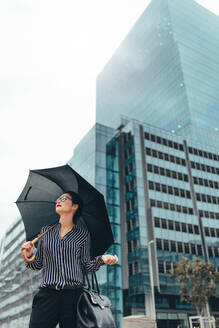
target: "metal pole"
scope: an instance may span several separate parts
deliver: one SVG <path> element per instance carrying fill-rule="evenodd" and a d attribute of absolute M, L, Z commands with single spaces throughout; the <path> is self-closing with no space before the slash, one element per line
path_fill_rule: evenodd
<path fill-rule="evenodd" d="M 152 300 L 152 319 L 154 319 L 155 323 L 155 328 L 157 327 L 156 318 L 156 310 L 155 303 L 154 286 L 154 281 L 152 267 L 152 263 L 151 248 L 151 244 L 155 242 L 156 241 L 152 240 L 148 242 L 148 246 L 149 260 L 150 279 L 151 290 Z"/>

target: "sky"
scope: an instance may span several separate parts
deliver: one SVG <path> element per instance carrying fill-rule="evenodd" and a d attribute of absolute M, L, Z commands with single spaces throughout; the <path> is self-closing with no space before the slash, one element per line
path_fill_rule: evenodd
<path fill-rule="evenodd" d="M 97 76 L 139 17 L 149 4 L 150 0 L 61 0 L 0 0 L 0 116 L 0 236 L 19 214 L 15 202 L 20 194 L 26 182 L 30 169 L 39 169 L 65 165 L 73 153 L 73 149 L 95 123 L 95 85 Z M 219 15 L 219 4 L 213 0 L 199 0 L 200 4 Z"/>

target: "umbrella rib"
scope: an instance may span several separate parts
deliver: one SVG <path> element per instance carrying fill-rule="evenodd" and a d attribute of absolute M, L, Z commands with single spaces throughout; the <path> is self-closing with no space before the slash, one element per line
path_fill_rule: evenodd
<path fill-rule="evenodd" d="M 16 201 L 16 203 L 48 203 L 55 204 L 55 202 L 53 201 L 39 201 L 41 200 L 37 201 L 23 200 L 25 201 Z"/>

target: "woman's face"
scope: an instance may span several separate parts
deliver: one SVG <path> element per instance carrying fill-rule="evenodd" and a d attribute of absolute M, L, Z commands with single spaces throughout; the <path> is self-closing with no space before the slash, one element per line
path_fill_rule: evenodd
<path fill-rule="evenodd" d="M 66 193 L 60 195 L 58 199 L 56 201 L 56 213 L 58 213 L 60 215 L 66 213 L 72 213 L 73 211 L 73 207 L 76 206 L 72 203 L 72 199 L 70 195 Z"/>

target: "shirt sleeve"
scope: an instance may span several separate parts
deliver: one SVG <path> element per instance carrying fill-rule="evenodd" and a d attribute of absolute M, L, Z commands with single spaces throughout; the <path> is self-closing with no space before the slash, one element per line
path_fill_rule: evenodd
<path fill-rule="evenodd" d="M 31 269 L 34 270 L 40 270 L 43 266 L 43 238 L 40 238 L 38 242 L 38 246 L 36 251 L 35 258 L 32 262 L 28 263 L 27 262 L 25 263 L 26 267 Z M 44 232 L 45 231 L 45 227 L 43 227 L 40 232 L 40 234 Z"/>
<path fill-rule="evenodd" d="M 85 240 L 85 241 L 81 247 L 81 263 L 85 268 L 88 273 L 97 271 L 100 267 L 100 266 L 105 264 L 103 260 L 101 255 L 96 257 L 92 260 L 90 258 L 90 234 L 89 232 Z"/>

